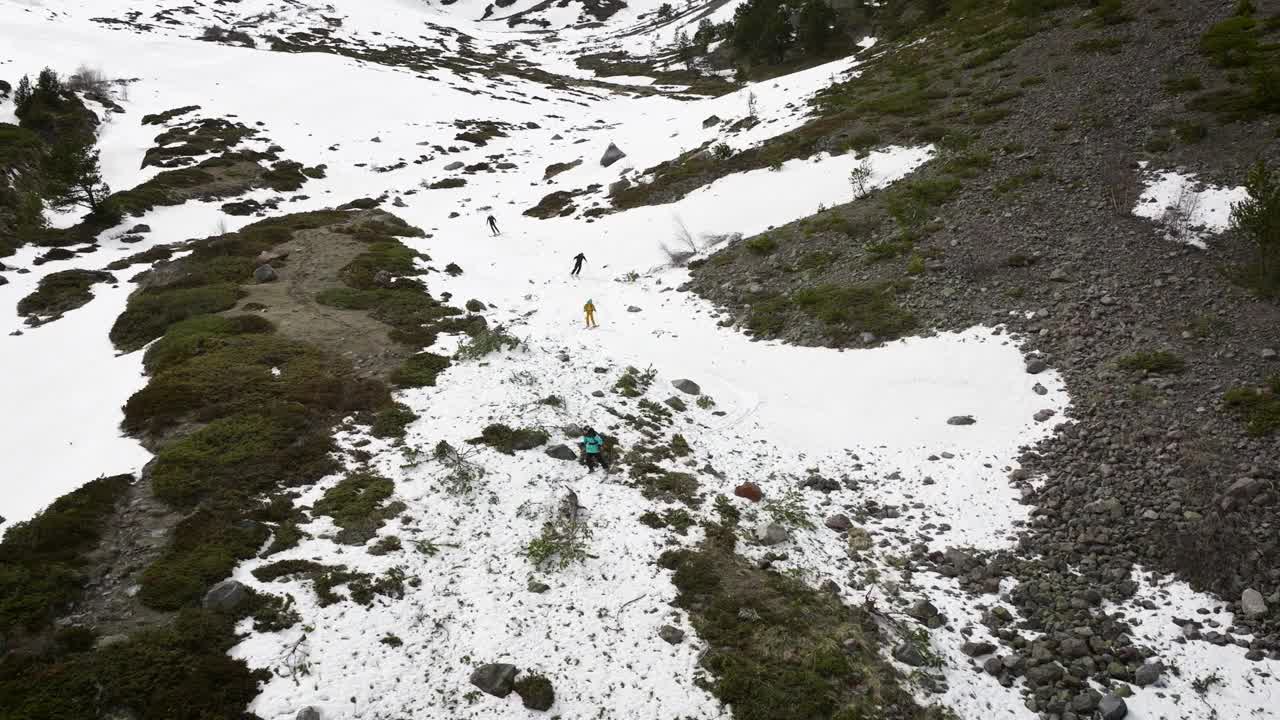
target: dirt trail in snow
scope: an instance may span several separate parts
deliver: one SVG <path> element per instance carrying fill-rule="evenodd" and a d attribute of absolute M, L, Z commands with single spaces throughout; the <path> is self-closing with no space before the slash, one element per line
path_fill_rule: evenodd
<path fill-rule="evenodd" d="M 349 360 L 357 372 L 365 376 L 384 380 L 410 353 L 403 344 L 391 342 L 388 337 L 389 326 L 369 317 L 367 311 L 342 309 L 319 304 L 316 295 L 324 290 L 343 286 L 338 279 L 339 271 L 367 248 L 350 236 L 326 227 L 297 232 L 290 242 L 279 246 L 275 253 L 287 253 L 287 257 L 271 263 L 279 278 L 272 282 L 241 286 L 247 295 L 228 314 L 252 313 L 260 315 L 273 323 L 279 332 L 292 338 L 314 344 Z"/>

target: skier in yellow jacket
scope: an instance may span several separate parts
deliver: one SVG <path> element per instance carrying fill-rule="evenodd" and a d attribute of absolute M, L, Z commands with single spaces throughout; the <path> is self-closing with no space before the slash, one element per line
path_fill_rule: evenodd
<path fill-rule="evenodd" d="M 598 325 L 595 321 L 595 306 L 590 298 L 584 306 L 584 310 L 587 328 L 591 328 L 598 327 Z"/>

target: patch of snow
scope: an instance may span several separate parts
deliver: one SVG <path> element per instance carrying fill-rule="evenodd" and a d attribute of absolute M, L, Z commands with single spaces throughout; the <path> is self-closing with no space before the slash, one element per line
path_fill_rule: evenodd
<path fill-rule="evenodd" d="M 1194 174 L 1185 174 L 1174 171 L 1148 171 L 1143 174 L 1144 188 L 1133 210 L 1134 215 L 1152 220 L 1163 226 L 1169 239 L 1180 241 L 1204 249 L 1208 238 L 1229 229 L 1232 205 L 1248 199 L 1247 190 L 1243 187 L 1228 188 L 1216 186 L 1199 181 Z"/>

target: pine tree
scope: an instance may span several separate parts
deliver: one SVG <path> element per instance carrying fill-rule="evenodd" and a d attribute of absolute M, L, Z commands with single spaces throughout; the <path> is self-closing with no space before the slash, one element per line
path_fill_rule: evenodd
<path fill-rule="evenodd" d="M 797 23 L 796 38 L 805 53 L 812 56 L 820 56 L 826 52 L 831 41 L 835 34 L 834 25 L 837 19 L 834 10 L 823 0 L 808 0 L 801 9 Z"/>
<path fill-rule="evenodd" d="M 32 99 L 33 95 L 32 85 L 29 77 L 25 75 L 19 80 L 14 96 L 15 108 L 15 114 L 21 117 L 24 113 Z"/>
<path fill-rule="evenodd" d="M 99 152 L 91 146 L 70 144 L 64 144 L 56 147 L 49 160 L 50 184 L 48 191 L 50 202 L 55 208 L 66 209 L 77 206 L 84 207 L 95 213 L 101 210 L 103 201 L 110 193 L 110 188 L 102 179 L 99 162 Z"/>
<path fill-rule="evenodd" d="M 1280 173 L 1270 171 L 1264 162 L 1259 161 L 1249 172 L 1245 185 L 1249 198 L 1232 206 L 1231 224 L 1234 231 L 1246 237 L 1256 245 L 1256 267 L 1248 269 L 1248 273 L 1257 287 L 1267 293 L 1280 293 Z"/>

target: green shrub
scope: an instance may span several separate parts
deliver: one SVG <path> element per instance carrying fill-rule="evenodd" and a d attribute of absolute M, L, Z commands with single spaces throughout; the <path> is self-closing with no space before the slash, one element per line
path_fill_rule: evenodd
<path fill-rule="evenodd" d="M 1185 362 L 1178 356 L 1168 351 L 1159 350 L 1155 351 L 1141 351 L 1121 357 L 1116 363 L 1120 368 L 1131 371 L 1137 371 L 1160 374 L 1169 374 L 1181 372 L 1185 369 Z"/>
<path fill-rule="evenodd" d="M 1259 49 L 1257 20 L 1246 16 L 1233 16 L 1210 27 L 1200 39 L 1199 48 L 1201 53 L 1210 56 L 1215 64 L 1226 68 L 1247 66 L 1255 62 Z"/>
<path fill-rule="evenodd" d="M 40 630 L 65 611 L 82 595 L 82 570 L 87 554 L 95 548 L 118 500 L 124 496 L 134 479 L 132 475 L 118 475 L 93 480 L 56 500 L 30 520 L 16 523 L 7 529 L 0 544 L 0 639 L 21 629 L 31 632 Z"/>
<path fill-rule="evenodd" d="M 216 313 L 232 308 L 242 295 L 238 285 L 231 283 L 219 283 L 211 286 L 162 290 L 140 290 L 130 296 L 125 311 L 117 318 L 110 331 L 109 337 L 117 347 L 126 352 L 136 350 L 164 334 L 169 326 L 197 315 Z"/>
<path fill-rule="evenodd" d="M 762 234 L 752 237 L 745 241 L 745 245 L 749 251 L 758 256 L 765 256 L 774 252 L 777 247 L 777 242 L 770 234 Z"/>
<path fill-rule="evenodd" d="M 1245 183 L 1249 198 L 1232 206 L 1231 226 L 1236 233 L 1254 246 L 1254 261 L 1239 270 L 1241 280 L 1265 296 L 1280 296 L 1280 172 L 1270 171 L 1265 163 L 1260 161 L 1250 170 Z"/>
<path fill-rule="evenodd" d="M 829 284 L 798 290 L 791 296 L 795 305 L 808 314 L 822 321 L 831 328 L 841 330 L 839 334 L 869 332 L 882 339 L 898 337 L 915 326 L 915 317 L 895 304 L 892 286 L 884 283 L 866 283 L 846 286 Z"/>
<path fill-rule="evenodd" d="M 434 386 L 438 375 L 446 369 L 450 363 L 449 358 L 428 352 L 423 352 L 410 357 L 399 367 L 393 371 L 390 378 L 393 384 L 399 387 L 415 387 Z"/>
<path fill-rule="evenodd" d="M 168 611 L 197 606 L 210 587 L 228 576 L 239 562 L 253 557 L 269 537 L 270 531 L 260 523 L 232 523 L 233 515 L 221 509 L 205 508 L 186 516 L 175 528 L 165 552 L 143 572 L 138 599 L 149 608 Z"/>
<path fill-rule="evenodd" d="M 362 544 L 375 536 L 386 520 L 399 514 L 405 508 L 402 502 L 386 502 L 394 492 L 394 484 L 390 479 L 368 472 L 352 472 L 326 491 L 313 507 L 314 514 L 330 516 L 341 530 L 337 537 L 338 542 L 346 544 Z"/>
<path fill-rule="evenodd" d="M 501 327 L 490 329 L 486 327 L 475 334 L 458 348 L 455 356 L 464 360 L 477 360 L 494 352 L 498 352 L 505 349 L 514 350 L 520 346 L 520 340 L 514 336 L 504 331 Z"/>
<path fill-rule="evenodd" d="M 405 436 L 406 427 L 417 419 L 417 415 L 408 407 L 400 403 L 393 403 L 376 414 L 370 433 L 379 438 L 401 438 Z"/>
<path fill-rule="evenodd" d="M 1224 403 L 1226 407 L 1244 420 L 1249 434 L 1256 436 L 1268 435 L 1280 428 L 1280 374 L 1269 378 L 1262 388 L 1243 387 L 1230 389 L 1224 396 Z"/>
<path fill-rule="evenodd" d="M 499 423 L 490 425 L 483 429 L 481 436 L 470 441 L 475 444 L 485 444 L 504 454 L 513 455 L 516 450 L 526 450 L 545 444 L 549 438 L 548 434 L 540 429 L 532 428 L 526 428 L 514 429 L 504 424 Z"/>
<path fill-rule="evenodd" d="M 28 322 L 39 316 L 55 319 L 64 313 L 87 304 L 93 297 L 91 289 L 95 283 L 115 282 L 115 278 L 107 272 L 77 269 L 49 273 L 39 281 L 37 290 L 22 298 L 17 305 L 17 312 L 28 317 Z"/>

